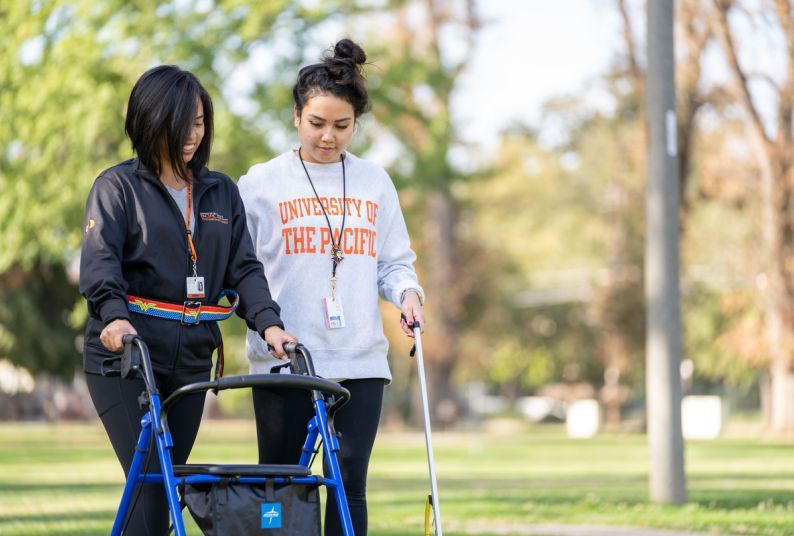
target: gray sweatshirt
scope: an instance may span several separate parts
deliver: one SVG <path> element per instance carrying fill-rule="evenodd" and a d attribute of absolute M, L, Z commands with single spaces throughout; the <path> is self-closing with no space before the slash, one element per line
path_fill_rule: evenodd
<path fill-rule="evenodd" d="M 296 151 L 289 151 L 266 163 L 254 165 L 238 183 L 257 257 L 263 262 L 272 295 L 281 307 L 281 317 L 287 330 L 296 335 L 311 352 L 319 376 L 336 379 L 391 378 L 387 359 L 388 343 L 384 335 L 378 303 L 378 295 L 399 307 L 404 291 L 415 289 L 424 297 L 413 267 L 416 256 L 412 250 L 396 190 L 389 176 L 382 167 L 346 152 L 346 199 L 343 203 L 342 163 L 324 164 L 305 163 L 320 200 L 316 198 Z M 344 258 L 337 268 L 335 297 L 342 302 L 345 327 L 334 329 L 327 328 L 323 299 L 331 296 L 331 235 L 323 211 L 325 207 L 335 237 L 339 234 L 344 210 L 346 214 L 342 243 Z M 249 330 L 246 346 L 252 373 L 269 373 L 272 366 L 284 363 L 271 356 L 260 336 Z"/>

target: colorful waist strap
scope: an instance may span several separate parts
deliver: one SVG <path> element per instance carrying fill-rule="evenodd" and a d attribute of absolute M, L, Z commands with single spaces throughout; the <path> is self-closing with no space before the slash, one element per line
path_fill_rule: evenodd
<path fill-rule="evenodd" d="M 224 297 L 228 297 L 231 305 L 227 307 L 216 305 L 204 305 L 200 302 L 188 300 L 181 304 L 175 304 L 128 295 L 128 308 L 130 312 L 171 320 L 178 321 L 185 325 L 196 325 L 201 322 L 225 320 L 231 316 L 239 305 L 239 297 L 235 291 L 228 289 L 221 292 L 218 298 L 218 302 Z"/>
<path fill-rule="evenodd" d="M 130 312 L 181 322 L 184 325 L 197 325 L 203 321 L 220 321 L 229 318 L 235 311 L 239 304 L 239 297 L 235 291 L 226 288 L 218 295 L 217 303 L 224 297 L 228 297 L 231 305 L 227 307 L 216 305 L 203 305 L 198 301 L 187 300 L 181 305 L 164 302 L 128 295 L 128 308 Z M 218 355 L 215 366 L 215 380 L 223 376 L 224 363 L 223 342 L 217 347 Z"/>

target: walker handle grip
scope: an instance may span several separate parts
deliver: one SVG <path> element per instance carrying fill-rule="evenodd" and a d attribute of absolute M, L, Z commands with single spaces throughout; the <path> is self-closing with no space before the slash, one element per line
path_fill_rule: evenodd
<path fill-rule="evenodd" d="M 157 393 L 157 389 L 153 374 L 151 361 L 147 345 L 141 337 L 137 334 L 126 334 L 121 337 L 124 344 L 124 350 L 121 357 L 121 364 L 120 369 L 121 377 L 125 378 L 136 371 L 141 371 L 149 395 Z"/>
<path fill-rule="evenodd" d="M 125 379 L 141 368 L 141 354 L 138 346 L 142 343 L 142 339 L 136 334 L 126 334 L 122 336 L 122 340 L 124 347 L 120 360 L 120 376 Z"/>
<path fill-rule="evenodd" d="M 290 367 L 293 374 L 296 374 L 312 376 L 316 375 L 311 356 L 307 348 L 300 343 L 290 342 L 284 344 L 284 350 L 288 353 L 290 362 Z"/>

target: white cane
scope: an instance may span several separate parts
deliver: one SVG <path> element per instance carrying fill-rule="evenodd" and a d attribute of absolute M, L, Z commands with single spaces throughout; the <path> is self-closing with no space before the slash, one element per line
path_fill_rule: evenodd
<path fill-rule="evenodd" d="M 417 365 L 420 387 L 420 392 L 423 410 L 424 424 L 426 447 L 431 488 L 430 502 L 433 508 L 435 523 L 435 536 L 442 536 L 442 527 L 434 460 L 431 431 L 430 418 L 426 384 L 424 371 L 423 356 L 421 338 L 421 331 L 419 323 L 415 321 L 413 329 L 415 338 L 415 343 L 414 347 L 417 361 Z"/>

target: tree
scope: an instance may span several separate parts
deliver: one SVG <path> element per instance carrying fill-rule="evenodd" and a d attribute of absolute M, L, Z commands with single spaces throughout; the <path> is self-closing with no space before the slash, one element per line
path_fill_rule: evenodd
<path fill-rule="evenodd" d="M 252 164 L 271 155 L 269 128 L 281 112 L 272 104 L 289 102 L 287 83 L 269 83 L 284 71 L 293 72 L 303 55 L 302 42 L 312 33 L 308 31 L 328 14 L 323 11 L 303 9 L 297 2 L 285 0 L 246 5 L 233 0 L 184 5 L 154 0 L 92 2 L 88 0 L 25 0 L 0 4 L 0 119 L 6 127 L 0 130 L 0 237 L 3 243 L 0 262 L 0 354 L 37 372 L 55 372 L 69 377 L 79 361 L 74 342 L 85 315 L 74 281 L 63 275 L 79 253 L 85 198 L 92 182 L 101 170 L 133 155 L 123 132 L 125 106 L 132 84 L 145 69 L 159 63 L 176 63 L 195 72 L 214 97 L 216 112 L 216 141 L 212 165 L 236 177 Z M 281 26 L 297 30 L 295 47 L 272 55 L 274 72 L 256 79 L 246 95 L 246 111 L 236 114 L 230 106 L 237 90 L 225 82 L 250 59 L 254 51 L 272 42 Z"/>
<path fill-rule="evenodd" d="M 176 63 L 195 72 L 214 97 L 217 126 L 212 165 L 236 178 L 252 164 L 286 148 L 275 141 L 289 132 L 290 88 L 299 64 L 316 60 L 320 50 L 313 43 L 313 29 L 327 21 L 339 23 L 339 13 L 351 21 L 364 16 L 371 22 L 386 16 L 393 31 L 387 43 L 375 34 L 367 48 L 379 67 L 370 78 L 380 132 L 391 132 L 403 147 L 401 165 L 391 167 L 399 186 L 411 185 L 432 221 L 432 232 L 418 241 L 428 243 L 425 268 L 433 335 L 427 341 L 431 381 L 439 400 L 452 399 L 451 378 L 459 348 L 460 318 L 467 289 L 456 286 L 461 244 L 455 232 L 458 208 L 452 187 L 464 177 L 450 165 L 449 151 L 456 143 L 449 102 L 458 77 L 470 54 L 477 25 L 473 2 L 390 2 L 380 5 L 329 0 L 307 7 L 295 0 L 250 4 L 232 0 L 183 4 L 154 0 L 92 2 L 88 0 L 28 0 L 0 5 L 0 88 L 0 116 L 10 128 L 0 131 L 0 180 L 5 194 L 0 202 L 0 236 L 6 245 L 0 258 L 0 294 L 8 305 L 1 321 L 0 354 L 40 370 L 67 370 L 79 360 L 70 347 L 86 314 L 72 281 L 65 287 L 78 305 L 57 312 L 61 340 L 55 369 L 37 362 L 20 350 L 23 340 L 38 337 L 10 320 L 21 314 L 33 316 L 21 326 L 47 325 L 55 320 L 43 314 L 51 304 L 41 301 L 23 311 L 8 299 L 11 284 L 33 277 L 40 266 L 59 274 L 79 254 L 84 200 L 92 181 L 102 169 L 132 155 L 123 131 L 124 107 L 133 82 L 146 68 L 159 63 Z M 455 24 L 466 29 L 466 53 L 459 59 L 446 58 L 447 44 L 438 34 Z M 407 11 L 418 6 L 426 15 L 419 27 L 413 25 Z M 254 70 L 245 87 L 230 82 L 243 70 Z M 44 297 L 54 294 L 54 288 L 35 294 Z M 361 148 L 370 144 L 366 136 L 357 142 Z M 427 102 L 416 97 L 421 93 L 431 96 Z M 256 65 L 265 57 L 269 66 Z M 16 272 L 20 277 L 1 277 Z"/>
<path fill-rule="evenodd" d="M 587 273 L 603 265 L 607 224 L 602 215 L 602 175 L 589 166 L 589 159 L 576 167 L 567 162 L 570 146 L 548 148 L 539 143 L 535 134 L 527 129 L 513 128 L 503 134 L 500 148 L 487 176 L 466 184 L 461 197 L 466 223 L 461 226 L 461 235 L 467 246 L 470 275 L 477 283 L 465 301 L 463 322 L 468 328 L 463 332 L 458 376 L 468 381 L 486 381 L 509 401 L 553 382 L 600 384 L 604 369 L 595 349 L 599 326 L 594 325 L 585 302 L 589 290 Z M 581 104 L 576 101 L 556 106 L 556 113 L 576 114 Z M 584 136 L 595 140 L 599 136 Z"/>
<path fill-rule="evenodd" d="M 457 82 L 473 51 L 475 34 L 479 26 L 474 0 L 464 2 L 423 0 L 387 3 L 385 9 L 364 10 L 363 14 L 370 23 L 383 17 L 364 45 L 377 68 L 370 71 L 369 79 L 373 103 L 373 114 L 384 136 L 399 147 L 399 157 L 389 169 L 403 193 L 403 199 L 413 197 L 424 212 L 425 232 L 420 236 L 414 232 L 414 241 L 420 251 L 420 266 L 428 296 L 427 312 L 432 329 L 425 340 L 429 388 L 433 394 L 436 418 L 449 422 L 456 417 L 457 405 L 452 387 L 453 374 L 459 353 L 464 301 L 470 290 L 466 283 L 471 281 L 463 275 L 467 260 L 462 254 L 464 247 L 458 232 L 460 204 L 454 193 L 455 185 L 467 177 L 451 164 L 451 151 L 458 143 L 450 102 Z M 453 55 L 454 44 L 441 36 L 449 29 L 458 29 L 462 35 L 462 53 Z M 450 408 L 440 415 L 438 408 Z"/>
<path fill-rule="evenodd" d="M 773 9 L 766 6 L 754 9 L 732 0 L 715 0 L 722 44 L 734 84 L 733 96 L 749 122 L 749 138 L 760 168 L 763 213 L 761 230 L 763 268 L 759 276 L 765 336 L 769 362 L 769 386 L 770 398 L 768 424 L 772 432 L 794 434 L 794 406 L 790 402 L 794 397 L 794 208 L 794 132 L 792 128 L 794 108 L 794 20 L 790 1 L 776 0 Z M 779 39 L 783 52 L 778 59 L 785 65 L 778 80 L 748 71 L 747 64 L 741 57 L 735 24 L 741 18 L 751 22 L 750 28 L 764 27 Z M 765 120 L 759 98 L 754 94 L 761 82 L 765 90 L 771 91 L 774 108 L 771 119 Z"/>
<path fill-rule="evenodd" d="M 594 382 L 601 390 L 608 428 L 620 426 L 621 408 L 632 392 L 641 393 L 645 333 L 643 293 L 643 180 L 646 157 L 645 118 L 643 104 L 646 82 L 641 49 L 635 42 L 634 16 L 624 1 L 616 3 L 624 24 L 625 54 L 603 78 L 617 106 L 611 114 L 598 113 L 577 98 L 559 97 L 545 104 L 543 121 L 566 125 L 566 137 L 544 152 L 531 132 L 510 131 L 503 139 L 503 149 L 485 180 L 467 183 L 464 208 L 467 215 L 464 241 L 481 249 L 480 255 L 492 265 L 509 258 L 498 284 L 483 286 L 494 308 L 504 307 L 508 313 L 496 316 L 478 296 L 478 289 L 472 290 L 471 301 L 481 320 L 464 334 L 465 348 L 460 355 L 486 353 L 486 347 L 473 341 L 490 337 L 493 345 L 524 348 L 524 352 L 504 352 L 515 364 L 513 381 L 526 390 L 534 386 L 531 381 L 521 382 L 523 371 L 530 371 L 536 347 L 544 349 L 533 361 L 542 363 L 546 354 L 556 358 L 546 377 L 556 380 L 563 378 L 559 364 L 574 363 L 584 371 L 580 377 Z M 679 60 L 679 120 L 679 150 L 685 163 L 690 161 L 700 138 L 696 136 L 697 116 L 712 96 L 700 82 L 700 62 L 712 36 L 707 10 L 698 2 L 679 3 L 678 25 L 682 53 Z M 528 313 L 516 308 L 516 301 L 503 297 L 520 295 L 516 285 L 523 281 L 527 289 L 539 286 L 537 273 L 561 270 L 580 273 L 576 288 L 587 294 L 586 314 L 579 313 L 583 306 L 569 304 L 569 313 L 559 317 L 536 303 Z M 558 320 L 556 336 L 548 338 L 533 330 L 526 316 Z M 582 341 L 594 336 L 596 342 L 579 343 L 576 360 L 570 362 L 566 348 L 569 340 Z M 689 169 L 681 182 L 682 191 L 688 191 L 698 174 Z M 589 320 L 576 326 L 565 320 L 582 316 Z M 518 204 L 523 208 L 521 218 L 508 217 Z M 503 333 L 500 322 L 521 335 Z M 488 370 L 488 358 L 479 363 Z M 488 317 L 499 318 L 499 322 L 487 322 Z M 492 235 L 504 238 L 495 244 Z M 597 355 L 602 364 L 592 362 Z"/>
<path fill-rule="evenodd" d="M 681 202 L 680 224 L 683 234 L 691 204 L 687 193 L 692 174 L 692 156 L 695 146 L 698 114 L 709 98 L 702 80 L 702 66 L 703 56 L 713 36 L 708 7 L 699 0 L 683 0 L 678 2 L 675 14 L 677 55 L 675 69 L 676 84 L 677 148 L 679 187 Z M 626 307 L 632 303 L 639 306 L 638 299 L 642 292 L 642 277 L 627 285 L 621 267 L 627 265 L 641 266 L 644 253 L 641 245 L 630 237 L 643 239 L 644 231 L 632 226 L 640 224 L 641 219 L 637 217 L 626 219 L 627 208 L 615 207 L 615 226 L 612 231 L 613 237 L 610 248 L 612 269 L 607 284 L 602 287 L 596 306 L 606 327 L 602 341 L 602 348 L 607 364 L 607 373 L 618 378 L 627 370 L 632 354 L 631 349 L 637 349 L 636 330 L 619 329 L 632 324 L 624 322 L 632 318 Z M 619 99 L 617 116 L 619 120 L 635 124 L 635 150 L 625 154 L 638 156 L 629 174 L 636 179 L 644 175 L 645 151 L 647 144 L 646 116 L 643 104 L 648 91 L 643 52 L 636 40 L 635 18 L 626 0 L 617 0 L 616 7 L 623 23 L 624 56 L 613 77 L 628 82 L 624 87 L 629 88 L 621 93 L 617 85 L 614 92 Z M 636 197 L 638 182 L 627 185 L 617 182 L 614 197 L 629 207 L 636 207 L 640 198 Z M 607 422 L 615 425 L 619 419 L 619 401 L 607 402 Z M 645 334 L 643 329 L 641 335 L 644 341 Z"/>
<path fill-rule="evenodd" d="M 792 326 L 791 242 L 792 220 L 789 205 L 792 190 L 791 121 L 793 80 L 791 55 L 792 35 L 790 2 L 759 4 L 728 1 L 680 3 L 678 33 L 681 46 L 676 74 L 679 80 L 678 137 L 681 177 L 683 231 L 703 223 L 703 218 L 718 211 L 724 212 L 723 229 L 709 236 L 727 235 L 748 236 L 741 261 L 722 255 L 732 269 L 759 281 L 760 308 L 748 306 L 746 293 L 724 278 L 732 271 L 723 269 L 712 277 L 707 286 L 715 293 L 716 311 L 703 300 L 703 288 L 695 289 L 704 313 L 712 318 L 715 340 L 709 349 L 702 347 L 706 325 L 695 321 L 691 342 L 700 341 L 701 349 L 694 357 L 701 370 L 712 379 L 717 375 L 732 382 L 741 383 L 735 370 L 742 370 L 755 379 L 754 367 L 768 363 L 768 381 L 761 381 L 764 414 L 772 432 L 791 433 L 794 429 L 794 416 L 789 401 L 794 393 Z M 765 29 L 773 44 L 772 55 L 780 58 L 785 68 L 777 73 L 761 73 L 747 69 L 750 60 L 741 55 L 755 37 L 750 33 L 743 33 L 740 47 L 737 28 Z M 718 37 L 733 87 L 702 78 L 702 54 Z M 701 238 L 683 233 L 685 257 L 692 263 L 705 256 L 695 248 L 712 249 Z M 752 221 L 756 210 L 753 193 L 757 176 L 761 178 L 761 229 L 755 231 L 743 222 Z M 745 121 L 755 163 L 742 158 L 743 135 L 736 128 L 738 121 Z M 711 121 L 719 121 L 717 129 L 696 122 L 703 109 L 709 111 Z M 729 374 L 723 363 L 732 356 L 744 360 Z M 752 234 L 760 234 L 760 255 Z M 697 166 L 688 165 L 696 150 Z M 775 102 L 770 109 L 761 103 Z"/>
<path fill-rule="evenodd" d="M 75 284 L 64 277 L 64 266 L 80 245 L 82 209 L 90 179 L 97 174 L 97 163 L 121 158 L 123 136 L 123 101 L 117 87 L 130 66 L 104 57 L 87 34 L 98 30 L 94 19 L 84 19 L 81 28 L 69 31 L 70 19 L 81 15 L 86 6 L 51 2 L 12 2 L 0 6 L 0 88 L 0 118 L 7 127 L 0 132 L 0 184 L 3 194 L 0 204 L 0 236 L 4 244 L 0 259 L 0 293 L 3 305 L 1 354 L 36 371 L 51 371 L 70 377 L 78 360 L 74 347 L 75 330 L 67 320 L 77 296 Z M 42 274 L 60 274 L 42 278 Z"/>

